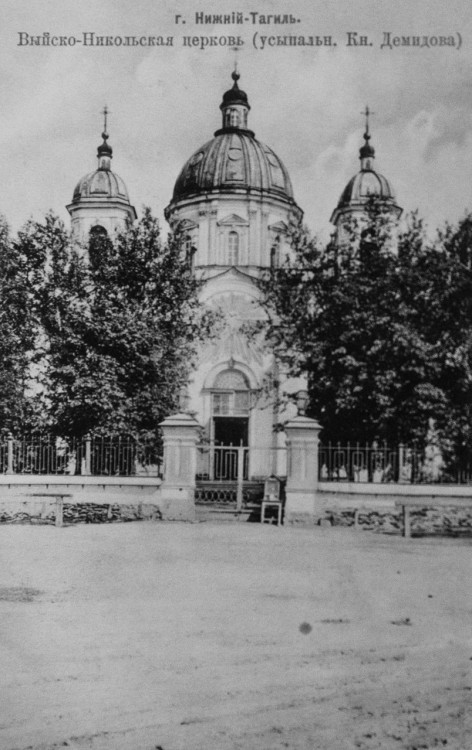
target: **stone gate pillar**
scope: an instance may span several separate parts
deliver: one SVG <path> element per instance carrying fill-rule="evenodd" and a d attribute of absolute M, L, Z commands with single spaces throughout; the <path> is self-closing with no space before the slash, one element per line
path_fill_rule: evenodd
<path fill-rule="evenodd" d="M 318 483 L 318 456 L 319 434 L 321 426 L 317 421 L 300 414 L 284 425 L 287 438 L 287 476 L 285 514 L 284 518 L 286 524 L 302 523 L 313 524 L 316 513 L 316 498 Z"/>
<path fill-rule="evenodd" d="M 161 486 L 161 512 L 164 520 L 178 520 L 195 521 L 195 484 L 197 457 L 197 447 L 200 425 L 193 417 L 185 413 L 179 413 L 165 419 L 160 425 L 163 433 L 164 465 L 164 477 Z"/>

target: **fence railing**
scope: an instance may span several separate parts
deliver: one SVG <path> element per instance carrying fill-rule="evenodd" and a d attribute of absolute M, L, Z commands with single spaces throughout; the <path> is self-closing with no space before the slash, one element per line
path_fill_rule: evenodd
<path fill-rule="evenodd" d="M 33 474 L 115 476 L 157 476 L 161 474 L 162 459 L 157 446 L 157 442 L 154 438 L 140 439 L 132 435 L 102 436 L 87 436 L 81 439 L 64 438 L 55 436 L 33 435 L 16 439 L 12 434 L 0 436 L 0 472 L 4 474 Z"/>
<path fill-rule="evenodd" d="M 154 437 L 143 439 L 132 435 L 88 436 L 81 439 L 74 439 L 43 435 L 34 435 L 18 438 L 10 434 L 0 435 L 0 473 L 30 475 L 155 476 L 162 476 L 163 461 L 158 442 Z M 459 465 L 448 465 L 438 448 L 428 445 L 424 450 L 404 445 L 392 446 L 374 443 L 369 445 L 353 444 L 344 445 L 331 443 L 319 445 L 319 481 L 341 481 L 379 483 L 421 483 L 426 484 L 443 483 L 472 484 L 472 459 Z M 199 445 L 197 455 L 197 479 L 223 482 L 242 481 L 264 478 L 271 474 L 286 476 L 286 448 L 264 448 L 241 446 L 222 446 L 211 442 Z"/>
<path fill-rule="evenodd" d="M 445 483 L 472 484 L 472 461 L 466 462 L 461 466 L 448 466 L 438 447 L 431 445 L 421 449 L 400 444 L 394 447 L 383 444 L 374 443 L 370 445 L 352 444 L 344 445 L 330 443 L 319 447 L 319 481 L 341 481 L 379 483 L 405 483 L 426 484 Z"/>

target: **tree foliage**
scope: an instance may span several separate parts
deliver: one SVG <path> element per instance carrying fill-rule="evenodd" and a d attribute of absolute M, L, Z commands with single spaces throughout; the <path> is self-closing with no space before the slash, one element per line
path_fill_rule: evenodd
<path fill-rule="evenodd" d="M 182 250 L 181 238 L 174 234 L 166 243 L 161 238 L 158 223 L 149 210 L 145 210 L 142 220 L 112 242 L 107 236 L 91 235 L 87 252 L 71 243 L 62 223 L 52 214 L 42 223 L 30 222 L 21 234 L 19 242 L 23 252 L 41 260 L 36 271 L 36 311 L 43 333 L 43 353 L 40 370 L 42 386 L 40 398 L 47 426 L 56 434 L 79 437 L 88 433 L 105 434 L 124 432 L 143 435 L 156 432 L 158 422 L 177 408 L 179 392 L 186 384 L 198 341 L 209 333 L 210 319 L 198 310 L 197 284 Z"/>
<path fill-rule="evenodd" d="M 340 245 L 332 241 L 326 248 L 300 227 L 292 234 L 293 254 L 279 269 L 272 269 L 262 283 L 270 320 L 268 336 L 277 356 L 291 375 L 306 374 L 309 382 L 310 414 L 322 421 L 324 440 L 358 442 L 381 440 L 394 443 L 415 441 L 424 444 L 432 419 L 440 435 L 443 448 L 456 456 L 471 449 L 472 280 L 471 267 L 472 218 L 468 216 L 456 227 L 447 227 L 433 243 L 428 241 L 421 221 L 416 214 L 409 217 L 406 227 L 393 243 L 389 216 L 382 206 L 373 202 L 361 227 L 352 225 L 346 241 Z"/>
<path fill-rule="evenodd" d="M 34 283 L 34 273 L 25 252 L 20 252 L 11 239 L 8 227 L 4 219 L 0 218 L 0 426 L 2 430 L 16 432 L 28 429 L 33 418 L 31 394 L 31 367 L 36 337 L 35 321 L 32 297 L 32 287 Z"/>

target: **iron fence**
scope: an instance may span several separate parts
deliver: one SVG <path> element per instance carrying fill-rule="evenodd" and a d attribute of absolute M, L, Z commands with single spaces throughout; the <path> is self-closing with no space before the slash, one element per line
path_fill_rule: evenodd
<path fill-rule="evenodd" d="M 5 474 L 39 475 L 43 474 L 64 475 L 127 476 L 160 476 L 162 467 L 162 459 L 157 440 L 152 437 L 144 439 L 131 435 L 89 436 L 79 439 L 35 434 L 18 438 L 10 434 L 0 436 L 0 471 Z"/>
<path fill-rule="evenodd" d="M 246 510 L 260 503 L 263 496 L 265 479 L 270 475 L 286 476 L 287 454 L 285 447 L 266 447 L 223 445 L 218 444 L 214 441 L 204 441 L 197 447 L 196 504 L 224 508 L 239 511 Z"/>
<path fill-rule="evenodd" d="M 437 446 L 429 445 L 422 449 L 401 444 L 396 446 L 374 443 L 369 445 L 351 444 L 344 445 L 330 443 L 319 447 L 319 481 L 341 481 L 379 483 L 405 483 L 424 484 L 447 483 L 472 484 L 472 461 L 465 462 L 461 465 L 448 464 Z"/>

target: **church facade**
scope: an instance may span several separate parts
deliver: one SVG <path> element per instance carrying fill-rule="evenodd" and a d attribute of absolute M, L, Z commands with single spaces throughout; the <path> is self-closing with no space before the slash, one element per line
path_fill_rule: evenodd
<path fill-rule="evenodd" d="M 223 94 L 221 105 L 221 126 L 208 141 L 194 151 L 178 175 L 171 200 L 165 210 L 165 216 L 171 228 L 183 231 L 187 253 L 191 256 L 195 274 L 202 282 L 200 300 L 219 313 L 218 336 L 200 349 L 198 365 L 189 382 L 190 410 L 198 421 L 209 445 L 249 447 L 250 464 L 245 466 L 245 479 L 285 473 L 282 433 L 275 428 L 284 418 L 274 383 L 283 383 L 277 387 L 292 394 L 303 388 L 303 381 L 284 381 L 276 361 L 261 337 L 247 335 L 247 326 L 266 317 L 260 303 L 258 280 L 264 271 L 279 264 L 290 251 L 290 227 L 301 220 L 303 213 L 295 199 L 288 171 L 274 151 L 256 138 L 249 126 L 250 107 L 247 94 L 239 87 L 239 73 L 233 72 L 233 86 Z M 67 207 L 71 217 L 72 235 L 80 242 L 86 242 L 91 233 L 111 235 L 129 225 L 137 218 L 124 183 L 111 169 L 112 150 L 108 143 L 105 111 L 105 128 L 99 148 L 97 169 L 80 180 Z M 360 170 L 347 185 L 332 216 L 338 241 L 342 241 L 344 223 L 352 216 L 359 215 L 372 194 L 381 197 L 396 218 L 401 214 L 388 181 L 374 170 L 374 151 L 371 145 L 367 118 L 365 143 L 360 152 Z M 201 467 L 201 474 L 209 474 L 208 467 Z"/>

